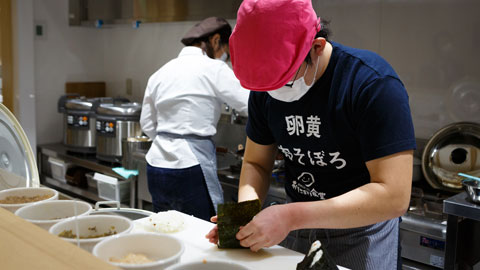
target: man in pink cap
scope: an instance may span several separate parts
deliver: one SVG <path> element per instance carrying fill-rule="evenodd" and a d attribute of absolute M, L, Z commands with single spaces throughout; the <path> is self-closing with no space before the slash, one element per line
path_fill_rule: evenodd
<path fill-rule="evenodd" d="M 239 9 L 235 28 L 230 38 L 230 51 L 234 72 L 243 87 L 251 90 L 249 101 L 248 135 L 239 184 L 239 201 L 266 198 L 276 151 L 281 151 L 285 158 L 285 188 L 289 203 L 267 207 L 237 233 L 241 245 L 255 251 L 278 244 L 306 253 L 314 240 L 319 239 L 337 264 L 353 269 L 390 269 L 401 268 L 399 246 L 399 218 L 408 209 L 411 188 L 413 151 L 416 146 L 407 93 L 397 74 L 385 60 L 373 52 L 350 48 L 329 40 L 328 31 L 317 17 L 309 0 L 244 0 Z M 218 240 L 216 228 L 206 236 L 215 244 Z"/>

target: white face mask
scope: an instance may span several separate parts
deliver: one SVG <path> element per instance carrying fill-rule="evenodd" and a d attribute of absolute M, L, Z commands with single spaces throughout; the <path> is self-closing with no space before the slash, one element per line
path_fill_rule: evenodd
<path fill-rule="evenodd" d="M 223 60 L 221 61 L 227 62 L 228 56 L 229 55 L 225 52 L 223 52 L 223 54 L 218 58 L 216 59 Z"/>
<path fill-rule="evenodd" d="M 276 90 L 267 92 L 274 98 L 281 101 L 288 102 L 295 101 L 299 99 L 308 92 L 308 91 L 314 84 L 318 68 L 319 60 L 319 56 L 317 59 L 317 63 L 312 82 L 310 85 L 307 85 L 304 78 L 306 73 L 308 69 L 308 64 L 303 76 L 296 80 L 286 83 L 293 86 L 284 86 Z"/>

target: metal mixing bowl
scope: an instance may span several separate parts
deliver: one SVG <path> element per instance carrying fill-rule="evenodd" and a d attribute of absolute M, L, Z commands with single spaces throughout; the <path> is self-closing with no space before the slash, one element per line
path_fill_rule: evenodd
<path fill-rule="evenodd" d="M 471 200 L 476 203 L 480 203 L 480 181 L 475 180 L 471 179 L 466 179 L 462 181 L 462 183 L 463 187 Z"/>

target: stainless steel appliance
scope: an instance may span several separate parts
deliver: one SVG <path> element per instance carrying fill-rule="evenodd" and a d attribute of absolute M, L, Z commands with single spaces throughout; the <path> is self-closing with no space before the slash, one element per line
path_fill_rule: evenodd
<path fill-rule="evenodd" d="M 89 98 L 81 97 L 75 94 L 71 95 L 65 95 L 60 98 L 58 102 L 58 111 L 64 114 L 63 128 L 64 132 L 63 141 L 64 145 L 69 149 L 69 151 L 81 153 L 95 153 L 96 149 L 95 118 L 95 110 L 102 100 L 102 98 Z"/>
<path fill-rule="evenodd" d="M 122 159 L 122 139 L 133 137 L 141 136 L 142 133 L 139 121 L 141 110 L 141 103 L 132 103 L 110 104 L 107 103 L 99 105 L 96 110 L 96 124 L 95 124 L 97 139 L 96 155 L 97 159 L 109 162 L 121 163 Z"/>
<path fill-rule="evenodd" d="M 152 141 L 149 137 L 145 136 L 140 137 L 129 137 L 122 140 L 122 152 L 123 156 L 122 161 L 122 165 L 125 169 L 134 170 L 138 169 L 137 163 L 133 157 L 134 152 L 148 152 L 152 143 Z"/>
<path fill-rule="evenodd" d="M 443 201 L 459 192 L 463 192 L 461 183 L 462 177 L 458 176 L 459 172 L 480 176 L 480 124 L 465 122 L 459 122 L 446 126 L 435 133 L 428 141 L 422 151 L 422 170 L 424 178 L 420 181 L 414 181 L 409 209 L 403 217 L 400 226 L 402 257 L 434 267 L 444 269 L 447 223 L 447 217 L 443 212 Z"/>
<path fill-rule="evenodd" d="M 430 190 L 425 193 L 422 188 L 414 187 L 412 191 L 412 195 L 409 210 L 402 218 L 400 225 L 400 238 L 402 250 L 402 257 L 414 261 L 427 265 L 443 269 L 446 238 L 447 217 L 443 212 L 443 200 L 450 196 L 438 193 L 430 193 Z"/>

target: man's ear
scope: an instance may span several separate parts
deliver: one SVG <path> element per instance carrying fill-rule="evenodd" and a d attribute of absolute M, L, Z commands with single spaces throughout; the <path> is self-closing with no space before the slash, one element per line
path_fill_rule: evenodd
<path fill-rule="evenodd" d="M 312 43 L 313 54 L 318 56 L 322 55 L 323 52 L 325 48 L 326 44 L 326 39 L 322 37 L 321 37 L 314 39 L 314 41 Z"/>
<path fill-rule="evenodd" d="M 216 51 L 220 49 L 220 35 L 218 33 L 214 34 L 214 35 L 210 37 L 210 41 L 212 46 L 214 49 L 214 51 Z"/>

